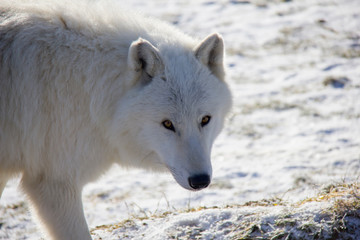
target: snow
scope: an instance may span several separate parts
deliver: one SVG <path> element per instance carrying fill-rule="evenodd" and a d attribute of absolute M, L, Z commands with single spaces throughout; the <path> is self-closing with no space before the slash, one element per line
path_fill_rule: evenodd
<path fill-rule="evenodd" d="M 233 91 L 234 107 L 227 120 L 225 128 L 213 147 L 213 180 L 209 188 L 198 192 L 190 192 L 181 188 L 172 178 L 170 174 L 159 174 L 136 169 L 128 170 L 115 166 L 99 180 L 86 186 L 83 195 L 85 214 L 95 239 L 166 239 L 170 236 L 187 239 L 183 236 L 200 236 L 204 239 L 222 239 L 240 218 L 246 218 L 258 213 L 274 222 L 274 216 L 284 212 L 285 206 L 225 208 L 263 199 L 280 198 L 290 203 L 294 203 L 315 195 L 324 187 L 334 183 L 358 181 L 360 165 L 360 5 L 357 0 L 315 0 L 271 1 L 207 0 L 191 1 L 183 0 L 169 1 L 157 0 L 149 1 L 135 0 L 124 2 L 124 6 L 170 22 L 189 34 L 202 38 L 215 31 L 222 34 L 226 43 L 227 53 L 228 81 Z M 0 239 L 39 239 L 41 235 L 29 213 L 26 198 L 17 187 L 19 178 L 9 182 L 0 200 Z M 318 214 L 327 204 L 314 202 L 305 206 L 312 215 Z M 129 218 L 126 227 L 115 228 L 116 224 Z M 100 225 L 113 226 L 96 229 Z M 200 211 L 188 211 L 206 207 Z"/>
<path fill-rule="evenodd" d="M 100 226 L 92 231 L 93 239 L 210 239 L 261 239 L 281 239 L 334 239 L 358 239 L 360 234 L 357 230 L 360 226 L 359 214 L 358 209 L 352 207 L 355 202 L 350 200 L 356 199 L 351 189 L 359 190 L 359 186 L 353 185 L 342 185 L 329 190 L 329 193 L 295 204 L 287 204 L 278 199 L 258 201 L 253 201 L 241 206 L 233 206 L 192 209 L 186 212 L 170 212 L 160 215 L 155 215 L 145 218 L 134 218 L 114 225 Z"/>

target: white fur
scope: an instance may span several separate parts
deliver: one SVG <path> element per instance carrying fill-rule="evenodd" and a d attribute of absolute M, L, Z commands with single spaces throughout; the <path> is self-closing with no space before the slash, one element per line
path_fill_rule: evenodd
<path fill-rule="evenodd" d="M 213 141 L 220 131 L 231 104 L 230 92 L 224 80 L 223 53 L 223 40 L 218 34 L 211 35 L 201 43 L 166 24 L 157 20 L 122 11 L 114 2 L 63 2 L 57 4 L 53 1 L 2 1 L 0 7 L 0 194 L 8 179 L 14 174 L 22 173 L 22 186 L 32 202 L 36 212 L 45 225 L 48 233 L 54 239 L 91 239 L 82 209 L 81 192 L 83 186 L 105 172 L 113 163 L 156 170 L 170 170 L 177 182 L 185 188 L 190 189 L 188 178 L 193 175 L 205 173 L 211 176 L 210 154 Z M 166 119 L 171 120 L 175 128 L 175 132 L 165 128 L 161 123 Z M 201 127 L 201 119 L 208 114 L 212 117 L 208 125 Z"/>

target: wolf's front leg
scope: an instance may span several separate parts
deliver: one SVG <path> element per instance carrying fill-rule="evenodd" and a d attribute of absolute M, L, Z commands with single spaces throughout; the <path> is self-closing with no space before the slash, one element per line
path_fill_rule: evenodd
<path fill-rule="evenodd" d="M 35 210 L 40 219 L 45 226 L 48 233 L 53 239 L 60 240 L 89 240 L 91 237 L 86 222 L 83 211 L 81 197 L 81 189 L 78 188 L 75 183 L 65 180 L 58 180 L 43 176 L 33 179 L 24 175 L 22 182 L 22 186 L 23 188 L 30 198 L 33 204 Z"/>

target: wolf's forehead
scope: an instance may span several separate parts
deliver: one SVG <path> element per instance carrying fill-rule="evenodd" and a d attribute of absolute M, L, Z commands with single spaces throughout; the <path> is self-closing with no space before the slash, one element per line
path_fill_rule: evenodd
<path fill-rule="evenodd" d="M 175 77 L 186 77 L 197 73 L 201 68 L 201 66 L 199 62 L 196 58 L 193 52 L 186 49 L 180 48 L 175 48 L 164 52 L 163 58 L 164 57 L 165 68 L 166 74 Z"/>
<path fill-rule="evenodd" d="M 189 81 L 186 79 L 179 79 L 179 80 L 176 84 L 172 85 L 170 85 L 170 88 L 168 94 L 169 100 L 173 103 L 181 106 L 192 105 L 198 103 L 203 100 L 206 94 L 206 89 L 203 88 L 198 82 L 194 81 Z M 182 81 L 187 83 L 181 83 Z"/>
<path fill-rule="evenodd" d="M 176 68 L 171 69 L 167 69 L 166 74 L 166 79 L 169 92 L 171 98 L 184 103 L 187 101 L 193 101 L 198 99 L 203 95 L 206 90 L 205 80 L 201 73 L 201 69 L 194 67 L 199 64 L 195 63 L 188 66 L 180 65 Z"/>
<path fill-rule="evenodd" d="M 165 74 L 167 79 L 172 87 L 179 90 L 186 91 L 190 90 L 194 88 L 198 88 L 201 86 L 198 86 L 201 80 L 201 76 L 204 71 L 204 67 L 196 60 L 195 56 L 191 53 L 185 53 L 180 54 L 176 55 L 168 55 L 166 60 L 165 69 Z"/>
<path fill-rule="evenodd" d="M 192 52 L 186 53 L 183 52 L 182 54 L 174 55 L 168 55 L 165 66 L 166 84 L 167 88 L 166 90 L 169 103 L 179 111 L 186 112 L 190 111 L 189 109 L 193 110 L 195 105 L 199 106 L 205 99 L 209 94 L 207 94 L 209 85 L 206 83 L 208 79 L 208 74 L 204 66 L 199 63 L 195 57 Z"/>
<path fill-rule="evenodd" d="M 206 100 L 209 96 L 207 96 L 205 88 L 201 86 L 198 81 L 194 80 L 190 81 L 189 79 L 179 79 L 174 83 L 170 83 L 169 88 L 167 94 L 167 104 L 171 107 L 173 115 L 178 116 L 175 118 L 185 118 L 189 117 L 193 118 L 200 114 L 200 112 L 205 110 Z M 181 121 L 180 119 L 177 120 Z"/>

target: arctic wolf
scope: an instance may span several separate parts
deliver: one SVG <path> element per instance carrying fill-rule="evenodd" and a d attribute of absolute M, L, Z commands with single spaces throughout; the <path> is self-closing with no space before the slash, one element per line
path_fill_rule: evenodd
<path fill-rule="evenodd" d="M 36 213 L 45 225 L 49 236 L 54 239 L 91 239 L 83 212 L 81 194 L 83 186 L 101 175 L 114 163 L 160 171 L 169 170 L 180 185 L 188 190 L 199 190 L 208 186 L 212 175 L 210 155 L 213 142 L 223 126 L 224 118 L 231 106 L 231 95 L 224 78 L 224 45 L 222 37 L 215 33 L 200 41 L 193 38 L 160 21 L 121 11 L 115 3 L 94 1 L 83 3 L 70 2 L 16 1 L 1 0 L 0 9 L 0 193 L 9 178 L 18 173 L 22 174 L 21 186 L 31 201 Z"/>

